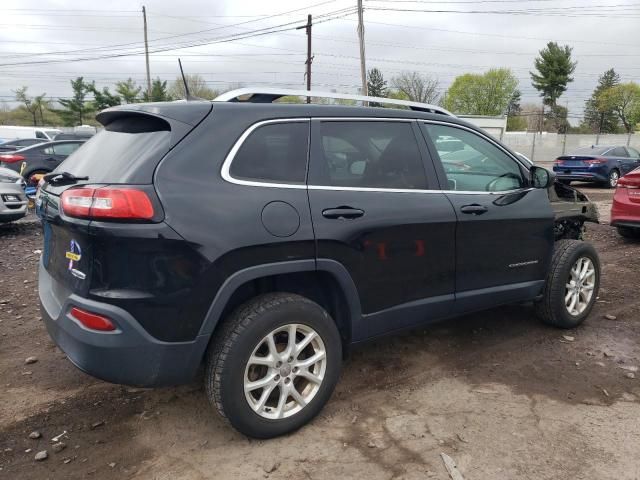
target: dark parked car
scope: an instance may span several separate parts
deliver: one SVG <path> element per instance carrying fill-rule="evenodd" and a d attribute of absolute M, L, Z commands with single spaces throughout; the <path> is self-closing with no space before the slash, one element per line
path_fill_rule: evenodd
<path fill-rule="evenodd" d="M 554 174 L 540 167 L 532 166 L 483 131 L 436 106 L 387 99 L 311 92 L 313 97 L 332 97 L 401 105 L 411 110 L 328 105 L 289 105 L 269 103 L 286 95 L 308 95 L 304 92 L 242 89 L 224 94 L 213 102 L 197 101 L 127 105 L 107 109 L 96 116 L 105 128 L 42 182 L 35 206 L 43 224 L 44 247 L 39 270 L 39 292 L 44 323 L 54 341 L 79 368 L 97 377 L 116 383 L 151 386 L 189 382 L 204 364 L 206 393 L 212 405 L 238 430 L 252 437 L 267 438 L 290 432 L 310 421 L 330 398 L 349 346 L 389 333 L 499 305 L 532 301 L 543 322 L 562 328 L 576 328 L 589 315 L 598 293 L 600 273 L 598 255 L 590 244 L 575 239 L 554 240 L 555 215 L 548 197 Z M 468 168 L 445 170 L 443 159 L 453 138 L 480 159 Z"/>
<path fill-rule="evenodd" d="M 17 172 L 22 173 L 23 177 L 31 184 L 36 183 L 33 176 L 50 173 L 72 153 L 85 143 L 85 140 L 70 140 L 66 141 L 55 141 L 42 143 L 21 149 L 11 153 L 0 154 L 0 165 L 4 166 Z"/>
<path fill-rule="evenodd" d="M 43 139 L 33 138 L 24 138 L 11 140 L 0 144 L 0 153 L 5 152 L 10 152 L 14 151 L 30 146 L 38 144 L 43 143 Z"/>
<path fill-rule="evenodd" d="M 596 182 L 608 188 L 615 188 L 620 177 L 640 166 L 640 153 L 634 148 L 622 146 L 593 146 L 579 149 L 570 154 L 559 157 L 555 160 L 553 169 L 560 181 L 569 184 L 573 181 Z"/>
<path fill-rule="evenodd" d="M 54 139 L 55 141 L 66 140 L 87 140 L 96 134 L 92 132 L 80 132 L 66 133 L 62 132 L 64 133 L 57 134 Z"/>

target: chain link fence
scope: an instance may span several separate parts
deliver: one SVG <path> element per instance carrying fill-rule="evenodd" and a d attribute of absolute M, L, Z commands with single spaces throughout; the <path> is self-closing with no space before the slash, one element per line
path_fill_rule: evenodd
<path fill-rule="evenodd" d="M 502 137 L 502 142 L 514 150 L 525 155 L 535 162 L 544 166 L 549 166 L 558 157 L 564 154 L 569 154 L 577 148 L 588 147 L 595 145 L 622 145 L 634 147 L 636 150 L 640 150 L 640 134 L 567 134 L 548 133 L 544 132 L 542 134 L 530 132 L 505 132 Z"/>

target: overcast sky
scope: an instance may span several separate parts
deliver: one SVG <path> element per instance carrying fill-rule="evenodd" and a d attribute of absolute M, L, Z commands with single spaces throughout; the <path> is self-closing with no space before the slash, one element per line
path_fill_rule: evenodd
<path fill-rule="evenodd" d="M 443 92 L 458 74 L 484 71 L 491 67 L 509 67 L 519 79 L 524 102 L 540 100 L 528 77 L 536 54 L 549 40 L 572 46 L 577 65 L 575 80 L 561 99 L 562 104 L 568 101 L 571 116 L 580 115 L 600 73 L 613 66 L 625 81 L 640 81 L 640 2 L 631 0 L 444 0 L 440 2 L 421 0 L 365 0 L 365 28 L 367 68 L 378 67 L 388 80 L 402 70 L 414 70 L 438 78 Z M 186 73 L 202 75 L 213 89 L 232 84 L 304 87 L 306 40 L 304 30 L 289 30 L 248 38 L 237 37 L 273 30 L 290 29 L 305 23 L 308 12 L 314 15 L 312 88 L 355 92 L 360 85 L 355 0 L 279 0 L 275 1 L 239 0 L 147 0 L 152 76 L 172 81 L 178 73 L 176 57 L 181 56 Z M 53 98 L 70 96 L 69 80 L 80 75 L 105 87 L 130 76 L 142 86 L 145 76 L 141 3 L 113 0 L 94 2 L 71 0 L 0 0 L 0 100 L 10 101 L 16 88 L 27 84 L 30 95 L 44 93 Z"/>

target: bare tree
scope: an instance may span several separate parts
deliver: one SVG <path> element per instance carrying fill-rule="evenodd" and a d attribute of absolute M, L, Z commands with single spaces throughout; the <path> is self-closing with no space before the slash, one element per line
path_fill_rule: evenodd
<path fill-rule="evenodd" d="M 437 79 L 424 75 L 414 71 L 405 71 L 392 79 L 391 83 L 393 87 L 407 97 L 409 100 L 424 103 L 436 103 L 440 95 L 439 90 L 439 83 Z"/>

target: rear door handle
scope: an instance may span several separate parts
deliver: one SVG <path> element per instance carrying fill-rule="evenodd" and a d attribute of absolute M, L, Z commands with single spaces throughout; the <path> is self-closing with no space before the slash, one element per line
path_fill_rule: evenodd
<path fill-rule="evenodd" d="M 339 207 L 322 210 L 322 214 L 326 219 L 353 219 L 364 216 L 364 211 L 360 209 L 343 206 Z"/>
<path fill-rule="evenodd" d="M 486 213 L 488 211 L 488 207 L 482 205 L 476 204 L 472 204 L 470 205 L 466 205 L 461 207 L 461 212 L 466 214 L 470 214 L 479 215 Z"/>

